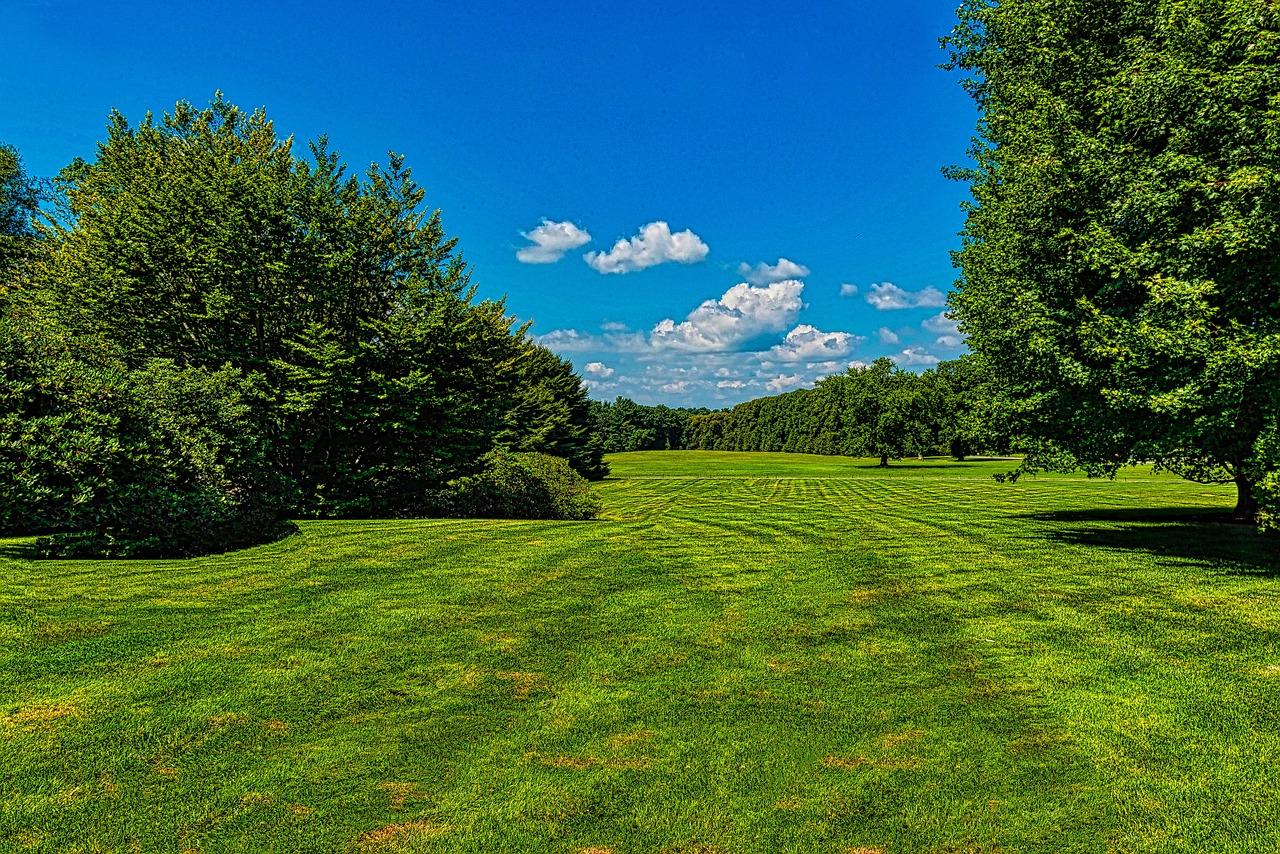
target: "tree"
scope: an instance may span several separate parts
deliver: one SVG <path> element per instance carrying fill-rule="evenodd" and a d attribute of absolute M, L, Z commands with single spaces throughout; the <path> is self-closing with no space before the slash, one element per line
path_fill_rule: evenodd
<path fill-rule="evenodd" d="M 0 301 L 4 300 L 6 293 L 12 284 L 10 280 L 22 260 L 30 254 L 37 233 L 32 222 L 38 213 L 41 196 L 41 184 L 26 174 L 18 150 L 0 142 Z"/>
<path fill-rule="evenodd" d="M 251 417 L 252 401 L 261 391 L 232 367 L 213 371 L 157 359 L 130 371 L 110 342 L 73 338 L 31 316 L 0 317 L 0 532 L 7 534 L 46 534 L 38 546 L 43 553 L 76 556 L 180 556 L 228 550 L 273 539 L 291 529 L 283 520 L 289 504 L 288 485 L 270 469 L 264 442 Z"/>
<path fill-rule="evenodd" d="M 505 428 L 496 439 L 500 446 L 516 452 L 534 452 L 563 458 L 581 475 L 589 480 L 600 480 L 608 474 L 608 466 L 603 460 L 604 444 L 595 430 L 594 413 L 581 377 L 575 372 L 571 363 L 557 356 L 551 351 L 524 338 L 521 330 L 518 354 L 510 368 L 510 379 L 514 386 L 514 403 L 505 415 Z"/>
<path fill-rule="evenodd" d="M 972 186 L 952 308 L 989 378 L 1000 420 L 1031 450 L 1020 470 L 1082 468 L 1091 475 L 1112 475 L 1123 465 L 1144 460 L 1193 480 L 1237 483 L 1237 517 L 1255 516 L 1255 488 L 1271 466 L 1263 449 L 1276 432 L 1280 400 L 1280 113 L 1280 12 L 1269 0 L 966 0 L 950 45 L 952 67 L 971 74 L 965 85 L 982 111 L 972 168 L 955 171 Z"/>
<path fill-rule="evenodd" d="M 49 227 L 49 247 L 36 267 L 35 286 L 22 295 L 29 308 L 77 338 L 109 341 L 129 370 L 158 358 L 213 371 L 227 366 L 259 381 L 264 391 L 255 414 L 274 467 L 298 487 L 297 512 L 320 515 L 398 515 L 421 512 L 447 481 L 476 472 L 502 433 L 522 448 L 568 456 L 582 470 L 599 474 L 600 454 L 589 447 L 585 394 L 571 367 L 532 351 L 501 302 L 476 302 L 469 269 L 442 226 L 440 212 L 423 208 L 424 195 L 400 155 L 353 177 L 322 138 L 299 157 L 290 138 L 280 138 L 263 110 L 245 113 L 219 96 L 204 110 L 181 101 L 169 115 L 147 116 L 136 127 L 114 112 L 94 161 L 76 161 L 60 175 L 68 219 Z"/>

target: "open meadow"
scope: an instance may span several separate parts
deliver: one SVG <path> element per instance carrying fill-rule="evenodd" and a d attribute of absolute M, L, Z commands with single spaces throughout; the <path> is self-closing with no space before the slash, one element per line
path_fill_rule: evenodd
<path fill-rule="evenodd" d="M 1114 482 L 1055 476 L 995 484 L 1008 461 L 904 461 L 880 470 L 870 460 L 774 454 L 656 452 L 613 455 L 601 519 L 589 522 L 427 520 L 303 522 L 298 536 L 237 553 L 183 561 L 30 561 L 23 540 L 5 541 L 0 564 L 0 850 L 43 852 L 723 852 L 1252 852 L 1280 850 L 1280 563 L 1275 540 L 1214 520 L 1231 509 L 1235 492 L 1128 469 Z"/>

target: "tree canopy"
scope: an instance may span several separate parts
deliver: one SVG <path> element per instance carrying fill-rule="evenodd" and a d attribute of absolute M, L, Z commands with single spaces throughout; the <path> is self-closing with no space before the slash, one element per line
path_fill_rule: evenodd
<path fill-rule="evenodd" d="M 1280 109 L 1280 10 L 1269 0 L 966 0 L 949 44 L 952 67 L 963 70 L 982 114 L 971 167 L 954 173 L 971 183 L 973 197 L 956 262 L 961 272 L 952 304 L 962 329 L 993 380 L 994 412 L 1031 450 L 1022 469 L 1082 467 L 1091 474 L 1111 475 L 1121 466 L 1146 459 L 1192 480 L 1237 482 L 1239 516 L 1254 516 L 1256 484 L 1278 464 L 1271 452 L 1280 406 Z"/>
<path fill-rule="evenodd" d="M 100 553 L 209 551 L 217 534 L 180 543 L 183 517 L 208 530 L 273 532 L 280 515 L 417 515 L 439 511 L 450 483 L 480 472 L 494 448 L 556 455 L 592 479 L 606 474 L 581 381 L 569 364 L 531 342 L 500 301 L 476 301 L 468 267 L 400 155 L 353 176 L 321 138 L 301 157 L 260 109 L 248 114 L 218 96 L 204 109 L 186 103 L 134 126 L 114 112 L 94 160 L 70 164 L 57 179 L 65 215 L 43 227 L 10 290 L 0 331 L 0 427 L 0 465 L 19 475 L 6 528 L 79 537 L 85 525 L 111 528 L 109 535 L 79 539 Z M 138 511 L 126 518 L 106 512 L 126 495 Z M 39 450 L 23 438 L 37 422 L 48 427 Z M 111 449 L 103 466 L 87 460 L 89 446 Z M 153 538 L 141 528 L 148 511 L 163 523 Z M 190 405 L 206 392 L 209 406 Z M 174 405 L 147 407 L 148 398 Z"/>
<path fill-rule="evenodd" d="M 967 356 L 918 374 L 898 369 L 888 358 L 819 380 L 816 387 L 748 401 L 724 411 L 693 415 L 684 436 L 688 447 L 708 450 L 767 451 L 877 457 L 883 465 L 902 456 L 947 453 L 963 458 L 977 445 L 1002 450 L 1001 441 L 993 434 L 981 432 L 972 416 L 972 402 L 979 392 L 980 376 Z"/>
<path fill-rule="evenodd" d="M 0 142 L 0 301 L 9 288 L 7 280 L 22 259 L 30 254 L 36 233 L 34 220 L 38 213 L 42 194 L 40 183 L 27 174 L 18 151 L 12 146 Z"/>

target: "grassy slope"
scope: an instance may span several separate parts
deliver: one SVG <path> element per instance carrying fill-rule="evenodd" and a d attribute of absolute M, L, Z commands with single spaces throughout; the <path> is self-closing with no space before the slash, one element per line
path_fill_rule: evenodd
<path fill-rule="evenodd" d="M 1000 487 L 988 477 L 1008 464 L 927 462 L 879 471 L 864 461 L 798 456 L 669 452 L 614 456 L 604 520 L 588 523 L 434 521 L 305 523 L 301 536 L 234 555 L 182 562 L 35 562 L 0 557 L 0 850 L 423 851 L 1261 851 L 1280 847 L 1280 607 L 1275 546 L 1235 527 L 1187 522 L 1184 515 L 1231 506 L 1230 492 L 1136 472 L 1115 483 L 1048 477 Z"/>

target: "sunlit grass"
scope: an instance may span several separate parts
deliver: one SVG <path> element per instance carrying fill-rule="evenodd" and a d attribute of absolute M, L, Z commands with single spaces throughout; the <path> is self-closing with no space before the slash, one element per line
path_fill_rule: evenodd
<path fill-rule="evenodd" d="M 723 852 L 1260 851 L 1280 848 L 1280 560 L 1272 544 L 1239 527 L 1196 520 L 1231 507 L 1231 492 L 1132 470 L 1115 483 L 1056 477 L 998 486 L 989 477 L 1009 462 L 905 461 L 883 471 L 868 460 L 782 455 L 663 452 L 614 456 L 602 520 L 584 523 L 437 521 L 303 523 L 300 536 L 237 554 L 182 562 L 0 562 L 0 851 L 468 851 Z"/>

